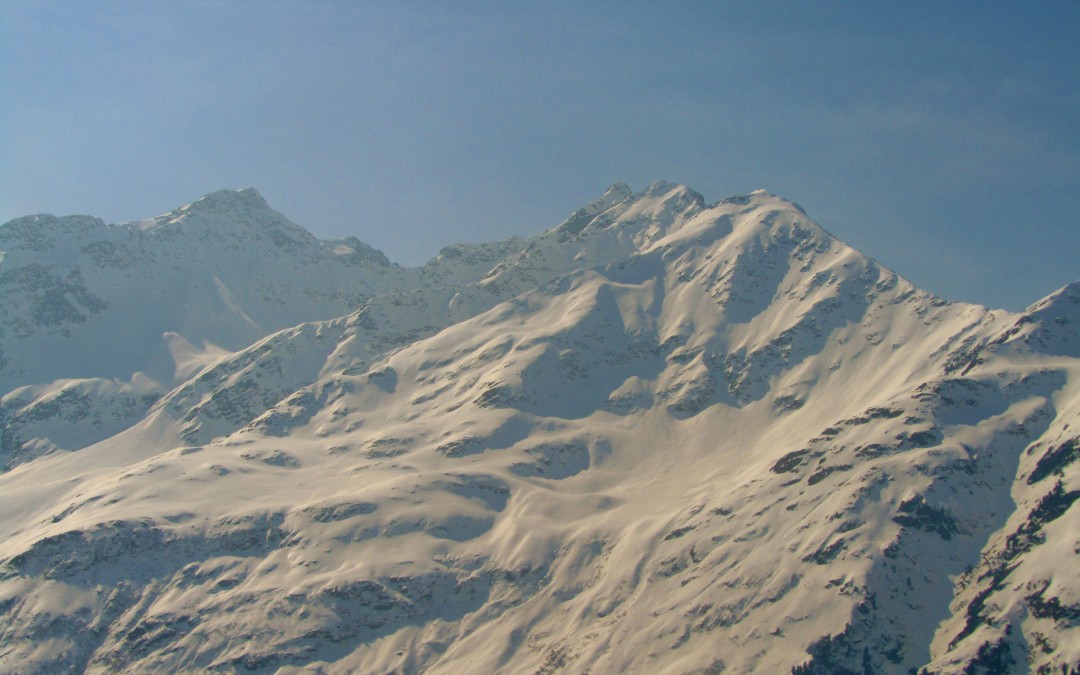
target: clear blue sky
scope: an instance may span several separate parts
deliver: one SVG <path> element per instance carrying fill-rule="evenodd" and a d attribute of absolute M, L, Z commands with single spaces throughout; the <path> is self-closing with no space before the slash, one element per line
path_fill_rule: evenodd
<path fill-rule="evenodd" d="M 686 183 L 712 200 L 762 187 L 798 202 L 828 230 L 922 286 L 946 297 L 1016 310 L 1080 276 L 1080 2 L 531 2 L 29 1 L 0 1 L 0 222 L 29 213 L 87 213 L 114 222 L 156 215 L 220 188 L 257 187 L 274 207 L 321 237 L 356 235 L 403 264 L 418 264 L 449 242 L 493 240 L 547 229 L 619 179 L 638 189 L 659 178 Z"/>

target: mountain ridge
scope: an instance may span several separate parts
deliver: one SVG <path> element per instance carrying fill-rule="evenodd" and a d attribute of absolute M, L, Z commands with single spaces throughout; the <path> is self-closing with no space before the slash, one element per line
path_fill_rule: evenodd
<path fill-rule="evenodd" d="M 1080 413 L 1076 283 L 1016 314 L 938 299 L 834 238 L 791 202 L 760 191 L 711 204 L 684 186 L 659 182 L 636 194 L 617 184 L 562 223 L 530 239 L 443 249 L 413 287 L 370 296 L 345 315 L 286 327 L 239 349 L 223 351 L 153 402 L 130 426 L 80 449 L 29 454 L 0 476 L 0 601 L 8 608 L 0 663 L 36 668 L 103 669 L 491 672 L 909 672 L 1050 672 L 1078 665 L 1073 612 L 1080 599 L 1068 548 L 1077 530 L 1075 416 Z"/>

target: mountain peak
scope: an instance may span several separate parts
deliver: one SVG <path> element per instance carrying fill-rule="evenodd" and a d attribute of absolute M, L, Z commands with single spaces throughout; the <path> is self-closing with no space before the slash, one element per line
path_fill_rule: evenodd
<path fill-rule="evenodd" d="M 620 203 L 632 196 L 632 191 L 625 183 L 617 182 L 609 187 L 599 199 L 577 210 L 554 230 L 564 234 L 576 235 L 582 232 L 596 217 L 616 204 Z"/>
<path fill-rule="evenodd" d="M 1010 328 L 1004 331 L 996 341 L 1003 344 L 1018 343 L 1048 354 L 1080 358 L 1080 348 L 1076 347 L 1080 339 L 1080 279 L 1067 285 L 1028 307 Z"/>
<path fill-rule="evenodd" d="M 259 192 L 254 188 L 249 187 L 241 189 L 225 189 L 214 191 L 195 201 L 178 209 L 180 211 L 217 211 L 228 210 L 232 211 L 239 210 L 271 210 L 269 205 Z"/>
<path fill-rule="evenodd" d="M 801 206 L 795 202 L 779 196 L 772 192 L 764 189 L 759 188 L 745 194 L 732 195 L 721 200 L 718 204 L 734 204 L 741 205 L 760 204 L 770 201 L 777 202 L 790 207 L 806 216 L 806 212 Z"/>
<path fill-rule="evenodd" d="M 643 198 L 660 198 L 662 202 L 672 202 L 679 205 L 679 210 L 683 210 L 693 205 L 704 207 L 704 196 L 684 184 L 671 182 L 663 180 L 653 181 L 645 191 L 639 195 Z"/>
<path fill-rule="evenodd" d="M 180 225 L 185 228 L 227 230 L 245 237 L 253 233 L 257 236 L 268 236 L 277 246 L 312 245 L 317 239 L 309 232 L 272 208 L 254 187 L 239 190 L 227 189 L 212 192 L 197 200 L 165 214 L 139 224 L 141 229 L 154 229 L 167 226 Z"/>
<path fill-rule="evenodd" d="M 1042 310 L 1053 305 L 1074 307 L 1080 304 L 1080 280 L 1076 280 L 1066 285 L 1042 299 L 1033 304 L 1025 310 L 1024 314 L 1031 314 Z"/>
<path fill-rule="evenodd" d="M 0 398 L 0 592 L 6 609 L 0 671 L 292 670 L 491 672 L 855 672 L 1066 671 L 1080 664 L 1071 617 L 1080 594 L 1074 555 L 1080 500 L 1080 284 L 1071 284 L 1021 315 L 938 300 L 827 233 L 792 203 L 761 189 L 707 206 L 685 185 L 658 180 L 639 192 L 619 182 L 554 230 L 501 243 L 447 246 L 424 268 L 399 268 L 355 238 L 307 242 L 253 190 L 222 190 L 147 223 L 152 232 L 116 226 L 99 238 L 29 237 L 0 264 Z"/>
<path fill-rule="evenodd" d="M 613 203 L 621 200 L 632 195 L 633 192 L 629 186 L 624 182 L 620 182 L 622 181 L 611 184 L 600 199 L 605 200 L 609 200 Z"/>
<path fill-rule="evenodd" d="M 666 208 L 680 213 L 692 208 L 701 208 L 704 204 L 704 198 L 698 193 L 684 185 L 663 180 L 656 180 L 644 190 L 636 193 L 624 182 L 617 182 L 610 186 L 600 198 L 576 211 L 554 230 L 566 235 L 578 235 L 596 221 L 602 228 L 610 224 L 615 219 L 605 212 L 621 204 L 619 210 L 625 214 L 633 212 L 638 214 Z"/>
<path fill-rule="evenodd" d="M 687 186 L 662 179 L 653 182 L 644 190 L 642 194 L 647 195 L 658 195 L 665 194 L 678 189 L 688 190 Z"/>

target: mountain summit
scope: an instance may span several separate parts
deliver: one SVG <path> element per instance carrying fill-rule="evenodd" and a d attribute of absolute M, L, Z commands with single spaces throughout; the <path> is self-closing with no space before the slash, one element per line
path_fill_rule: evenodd
<path fill-rule="evenodd" d="M 637 193 L 620 183 L 561 223 L 531 238 L 447 247 L 421 268 L 400 268 L 354 239 L 322 243 L 269 208 L 254 191 L 220 192 L 152 221 L 110 227 L 89 218 L 67 226 L 83 234 L 52 240 L 47 217 L 0 225 L 0 303 L 21 327 L 0 333 L 3 373 L 0 497 L 0 669 L 13 671 L 502 672 L 1056 673 L 1080 668 L 1080 580 L 1076 575 L 1080 486 L 1080 308 L 1075 283 L 1018 314 L 940 300 L 833 237 L 794 204 L 762 190 L 712 203 L 685 186 L 660 181 Z"/>

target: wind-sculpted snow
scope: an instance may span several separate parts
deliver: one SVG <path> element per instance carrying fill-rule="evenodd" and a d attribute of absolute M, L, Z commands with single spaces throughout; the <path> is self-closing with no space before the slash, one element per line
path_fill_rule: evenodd
<path fill-rule="evenodd" d="M 54 419 L 83 419 L 124 405 L 122 396 L 161 396 L 137 422 L 121 415 L 100 430 L 55 444 L 71 453 L 20 444 L 0 484 L 0 670 L 22 672 L 716 672 L 881 673 L 1052 672 L 1080 668 L 1080 581 L 1076 576 L 1080 400 L 1075 286 L 1067 287 L 1019 315 L 939 300 L 836 240 L 790 203 L 762 191 L 710 204 L 683 186 L 659 182 L 636 194 L 620 184 L 555 228 L 530 239 L 448 247 L 418 272 L 389 267 L 379 289 L 341 315 L 289 326 L 224 351 L 200 350 L 185 335 L 169 343 L 188 374 L 169 391 L 142 390 L 138 382 L 81 380 L 5 396 L 8 430 L 46 436 Z M 204 206 L 223 219 L 260 201 L 245 192 L 240 200 L 215 197 Z M 299 252 L 306 238 L 294 225 L 273 221 L 274 239 Z"/>
<path fill-rule="evenodd" d="M 19 409 L 13 414 L 7 404 L 0 420 L 5 441 L 3 465 L 9 466 L 43 448 L 74 450 L 118 432 L 143 417 L 154 400 L 224 354 L 245 347 L 268 334 L 308 320 L 331 319 L 348 312 L 409 274 L 389 265 L 382 254 L 353 238 L 323 243 L 270 208 L 254 190 L 220 191 L 168 214 L 142 222 L 109 225 L 90 217 L 28 216 L 0 226 L 0 393 L 8 401 L 18 389 Z M 70 379 L 103 382 L 141 382 L 142 392 L 93 412 L 95 426 L 109 433 L 89 433 L 84 415 L 52 410 L 73 405 Z M 48 415 L 52 426 L 23 423 L 28 414 L 39 422 Z M 91 399 L 82 399 L 76 408 L 102 408 Z M 41 394 L 41 401 L 26 401 L 27 393 Z M 62 389 L 68 398 L 52 395 Z"/>
<path fill-rule="evenodd" d="M 0 398 L 0 416 L 4 421 L 4 429 L 0 439 L 0 454 L 6 469 L 60 448 L 82 447 L 109 438 L 141 420 L 149 409 L 161 396 L 160 385 L 145 378 L 135 377 L 129 383 L 100 378 L 83 380 L 60 380 L 50 385 L 21 387 Z M 19 439 L 36 439 L 28 442 Z"/>
<path fill-rule="evenodd" d="M 1002 379 L 1003 368 L 1021 371 L 1007 379 L 1001 390 L 1011 400 L 1027 397 L 1029 407 L 1020 423 L 1006 431 L 1016 439 L 1015 474 L 1011 475 L 1011 498 L 999 507 L 1001 526 L 993 532 L 977 563 L 968 567 L 959 579 L 949 619 L 941 624 L 934 639 L 934 659 L 926 672 L 953 672 L 974 663 L 991 672 L 1029 669 L 1040 674 L 1075 670 L 1080 660 L 1080 582 L 1074 572 L 1080 545 L 1078 511 L 1072 506 L 1080 496 L 1078 484 L 1077 416 L 1080 412 L 1080 392 L 1077 388 L 1075 328 L 1080 317 L 1080 302 L 1076 301 L 1075 283 L 1032 306 L 989 340 L 970 365 L 968 374 L 984 382 Z"/>

